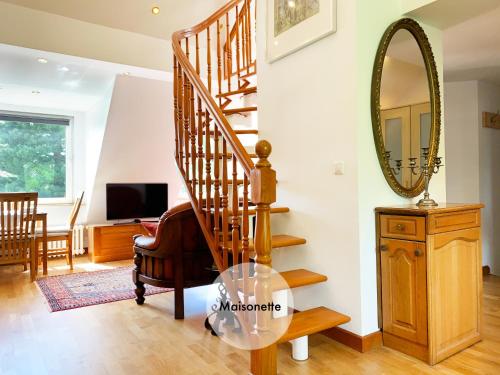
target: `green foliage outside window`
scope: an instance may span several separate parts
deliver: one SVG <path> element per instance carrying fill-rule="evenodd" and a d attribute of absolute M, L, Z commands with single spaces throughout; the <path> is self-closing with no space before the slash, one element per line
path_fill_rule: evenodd
<path fill-rule="evenodd" d="M 40 198 L 62 198 L 66 196 L 66 126 L 15 121 L 0 121 L 0 192 L 37 191 Z"/>

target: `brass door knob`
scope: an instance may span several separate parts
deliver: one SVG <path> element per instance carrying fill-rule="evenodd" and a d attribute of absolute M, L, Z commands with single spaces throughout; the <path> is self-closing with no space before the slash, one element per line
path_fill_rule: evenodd
<path fill-rule="evenodd" d="M 380 247 L 380 251 L 386 251 L 388 250 L 388 246 L 386 245 L 381 245 Z"/>
<path fill-rule="evenodd" d="M 416 249 L 414 252 L 415 256 L 418 257 L 422 255 L 423 253 L 420 249 Z"/>
<path fill-rule="evenodd" d="M 405 225 L 403 224 L 397 224 L 396 226 L 396 230 L 400 231 L 404 231 L 405 227 Z"/>

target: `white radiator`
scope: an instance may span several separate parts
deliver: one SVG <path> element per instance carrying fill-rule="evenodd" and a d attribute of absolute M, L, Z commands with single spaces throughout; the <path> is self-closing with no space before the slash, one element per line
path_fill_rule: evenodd
<path fill-rule="evenodd" d="M 84 238 L 85 226 L 83 225 L 75 225 L 73 229 L 73 254 L 75 255 L 79 255 L 84 254 Z"/>
<path fill-rule="evenodd" d="M 79 255 L 84 254 L 84 239 L 85 225 L 75 225 L 73 229 L 73 255 Z M 48 245 L 48 249 L 60 249 L 66 247 L 66 241 L 49 241 Z"/>

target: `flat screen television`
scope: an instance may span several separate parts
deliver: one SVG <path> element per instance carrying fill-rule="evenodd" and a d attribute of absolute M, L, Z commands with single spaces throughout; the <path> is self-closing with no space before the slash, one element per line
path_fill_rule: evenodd
<path fill-rule="evenodd" d="M 158 218 L 168 210 L 168 184 L 164 183 L 110 183 L 106 185 L 106 204 L 107 220 L 137 219 L 148 218 Z"/>

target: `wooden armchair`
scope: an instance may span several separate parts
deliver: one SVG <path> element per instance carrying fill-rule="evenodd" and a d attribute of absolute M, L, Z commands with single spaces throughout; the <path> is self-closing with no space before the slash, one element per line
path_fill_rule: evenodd
<path fill-rule="evenodd" d="M 36 261 L 37 257 L 35 245 L 35 230 L 38 193 L 0 193 L 0 265 L 5 265 L 22 264 L 27 271 L 27 262 L 30 261 L 30 267 L 31 281 L 34 281 L 36 277 Z"/>
<path fill-rule="evenodd" d="M 213 259 L 209 248 L 190 203 L 186 203 L 175 207 L 165 213 L 160 219 L 155 237 L 139 235 L 134 237 L 135 267 L 133 271 L 133 281 L 136 286 L 135 292 L 137 297 L 136 302 L 140 305 L 144 304 L 145 284 L 161 287 L 175 288 L 175 319 L 184 319 L 184 288 L 187 288 L 209 284 L 214 280 L 215 276 L 212 271 Z"/>

